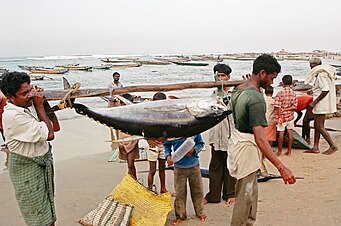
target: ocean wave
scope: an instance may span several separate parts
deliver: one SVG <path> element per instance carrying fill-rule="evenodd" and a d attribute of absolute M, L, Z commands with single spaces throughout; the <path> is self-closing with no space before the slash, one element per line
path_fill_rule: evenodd
<path fill-rule="evenodd" d="M 64 56 L 50 56 L 34 57 L 27 57 L 28 60 L 44 60 L 42 61 L 51 60 L 69 60 L 80 59 L 84 59 L 95 58 L 91 55 L 66 55 Z"/>

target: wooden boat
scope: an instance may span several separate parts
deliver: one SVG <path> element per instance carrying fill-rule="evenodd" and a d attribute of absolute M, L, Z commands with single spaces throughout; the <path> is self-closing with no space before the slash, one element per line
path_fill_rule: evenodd
<path fill-rule="evenodd" d="M 108 63 L 122 63 L 131 62 L 134 60 L 128 59 L 112 59 L 108 58 L 106 59 L 99 59 L 103 62 Z"/>
<path fill-rule="evenodd" d="M 59 66 L 56 67 L 60 67 L 70 70 L 83 70 L 88 71 L 92 69 L 93 68 L 89 66 L 85 66 L 77 64 L 68 64 Z"/>
<path fill-rule="evenodd" d="M 142 64 L 136 63 L 128 63 L 124 64 L 111 64 L 111 67 L 116 68 L 125 68 L 134 67 L 138 67 L 142 66 Z"/>
<path fill-rule="evenodd" d="M 69 71 L 67 69 L 55 68 L 36 67 L 31 67 L 26 70 L 30 71 L 33 74 L 63 74 Z"/>
<path fill-rule="evenodd" d="M 173 61 L 171 62 L 177 65 L 188 66 L 207 66 L 210 64 L 208 63 L 192 62 L 181 62 Z"/>
<path fill-rule="evenodd" d="M 30 75 L 31 81 L 38 80 L 42 80 L 46 77 L 43 75 Z"/>
<path fill-rule="evenodd" d="M 157 60 L 138 60 L 133 62 L 138 63 L 144 65 L 167 65 L 171 63 L 169 61 Z"/>
<path fill-rule="evenodd" d="M 113 66 L 109 64 L 106 65 L 102 64 L 104 65 L 94 66 L 93 69 L 107 70 L 111 68 Z"/>
<path fill-rule="evenodd" d="M 331 64 L 330 65 L 336 68 L 341 68 L 341 65 Z"/>

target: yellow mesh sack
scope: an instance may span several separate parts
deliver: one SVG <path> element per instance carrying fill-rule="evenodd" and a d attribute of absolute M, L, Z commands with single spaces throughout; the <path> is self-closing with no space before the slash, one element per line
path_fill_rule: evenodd
<path fill-rule="evenodd" d="M 172 204 L 171 193 L 157 194 L 149 190 L 138 182 L 127 173 L 120 184 L 116 186 L 109 196 L 113 199 L 120 202 L 126 203 L 134 207 L 134 210 L 131 217 L 130 225 L 135 226 L 145 225 L 151 226 L 155 225 L 156 226 L 165 225 L 167 216 L 172 209 Z"/>

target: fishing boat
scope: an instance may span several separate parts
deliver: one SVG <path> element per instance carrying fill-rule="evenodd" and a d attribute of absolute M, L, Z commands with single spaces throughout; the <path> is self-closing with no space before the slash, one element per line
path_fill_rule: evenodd
<path fill-rule="evenodd" d="M 209 64 L 209 63 L 193 62 L 183 62 L 173 61 L 171 62 L 177 65 L 186 66 L 208 66 Z"/>
<path fill-rule="evenodd" d="M 31 81 L 38 80 L 42 80 L 46 77 L 43 75 L 30 75 L 30 77 Z"/>
<path fill-rule="evenodd" d="M 88 66 L 86 66 L 78 64 L 68 64 L 59 66 L 56 67 L 60 67 L 70 70 L 81 70 L 88 71 L 92 69 L 92 67 Z"/>
<path fill-rule="evenodd" d="M 331 64 L 330 65 L 336 68 L 341 68 L 341 65 Z"/>
<path fill-rule="evenodd" d="M 105 59 L 99 59 L 103 62 L 108 63 L 122 63 L 131 62 L 134 60 L 128 59 L 113 59 L 107 58 Z"/>
<path fill-rule="evenodd" d="M 139 63 L 126 63 L 124 64 L 111 64 L 111 67 L 116 68 L 126 68 L 135 67 L 139 67 L 143 65 Z"/>
<path fill-rule="evenodd" d="M 171 63 L 169 61 L 159 60 L 138 60 L 133 62 L 138 63 L 144 65 L 167 65 Z"/>
<path fill-rule="evenodd" d="M 95 66 L 92 68 L 94 69 L 107 70 L 111 68 L 113 66 L 109 64 L 104 65 L 103 63 L 103 65 Z"/>
<path fill-rule="evenodd" d="M 25 69 L 31 72 L 33 74 L 63 74 L 69 71 L 66 69 L 58 68 L 54 68 L 38 67 L 31 67 L 27 69 Z"/>

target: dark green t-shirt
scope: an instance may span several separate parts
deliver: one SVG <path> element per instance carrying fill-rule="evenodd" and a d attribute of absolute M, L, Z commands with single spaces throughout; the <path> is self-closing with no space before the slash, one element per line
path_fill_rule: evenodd
<path fill-rule="evenodd" d="M 241 132 L 253 134 L 252 127 L 257 126 L 267 126 L 267 122 L 265 114 L 266 112 L 266 104 L 263 96 L 257 89 L 253 88 L 246 88 L 244 89 L 234 89 L 232 93 L 232 98 L 231 100 L 233 112 L 233 116 L 235 124 L 236 129 Z"/>

